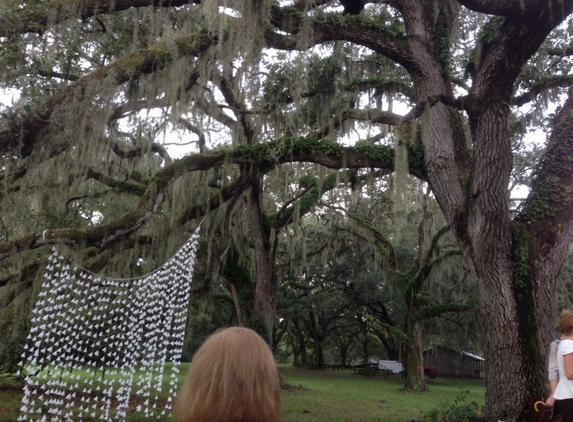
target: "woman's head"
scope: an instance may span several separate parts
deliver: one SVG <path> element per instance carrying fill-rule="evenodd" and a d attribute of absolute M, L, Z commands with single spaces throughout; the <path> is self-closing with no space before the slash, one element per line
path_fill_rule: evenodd
<path fill-rule="evenodd" d="M 211 335 L 199 349 L 194 356 L 186 379 L 178 398 L 174 413 L 177 422 L 281 422 L 280 386 L 276 365 L 270 349 L 261 337 L 250 329 L 239 327 L 231 327 Z"/>
<path fill-rule="evenodd" d="M 573 334 L 573 310 L 563 310 L 559 318 L 558 325 L 563 334 L 568 335 L 569 335 Z"/>

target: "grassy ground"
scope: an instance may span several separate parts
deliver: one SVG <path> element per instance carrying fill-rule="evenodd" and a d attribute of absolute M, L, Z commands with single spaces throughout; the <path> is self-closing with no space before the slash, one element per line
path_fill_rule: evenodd
<path fill-rule="evenodd" d="M 351 371 L 306 371 L 282 367 L 281 372 L 285 381 L 292 385 L 304 387 L 301 391 L 287 391 L 283 393 L 283 414 L 285 422 L 326 421 L 331 422 L 399 422 L 421 420 L 423 412 L 452 405 L 458 397 L 463 396 L 461 404 L 476 401 L 480 406 L 484 403 L 485 388 L 482 380 L 467 379 L 459 380 L 439 377 L 433 380 L 426 379 L 430 391 L 426 393 L 408 393 L 401 391 L 403 380 L 401 375 L 367 377 L 355 374 Z"/>
<path fill-rule="evenodd" d="M 465 379 L 459 380 L 439 377 L 433 380 L 427 380 L 430 392 L 420 394 L 401 392 L 403 380 L 400 375 L 367 377 L 355 374 L 351 371 L 323 371 L 301 370 L 290 367 L 281 367 L 280 371 L 284 381 L 291 387 L 283 392 L 283 422 L 321 422 L 408 422 L 422 419 L 422 413 L 437 408 L 444 409 L 458 398 L 464 396 L 462 404 L 473 401 L 483 405 L 485 389 L 482 380 Z M 22 394 L 22 384 L 8 378 L 0 378 L 0 422 L 12 422 L 17 420 Z M 128 421 L 144 421 L 143 415 L 135 412 L 136 399 L 130 408 Z M 187 371 L 187 365 L 183 365 L 179 380 L 180 386 Z"/>

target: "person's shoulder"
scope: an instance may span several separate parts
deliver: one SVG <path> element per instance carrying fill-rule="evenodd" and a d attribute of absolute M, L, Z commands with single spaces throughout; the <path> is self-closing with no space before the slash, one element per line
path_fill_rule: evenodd
<path fill-rule="evenodd" d="M 564 339 L 560 342 L 559 346 L 559 350 L 560 348 L 561 352 L 566 352 L 567 354 L 573 352 L 573 340 L 568 339 Z"/>

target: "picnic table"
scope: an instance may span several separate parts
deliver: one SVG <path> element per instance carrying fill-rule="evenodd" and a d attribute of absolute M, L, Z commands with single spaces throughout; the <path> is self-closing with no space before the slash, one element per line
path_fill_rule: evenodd
<path fill-rule="evenodd" d="M 325 369 L 330 370 L 338 370 L 336 371 L 344 370 L 353 369 L 353 367 L 352 365 L 332 364 L 325 364 L 324 367 Z"/>
<path fill-rule="evenodd" d="M 360 364 L 354 365 L 354 373 L 358 373 L 358 374 L 370 376 L 378 374 L 379 370 L 379 367 L 377 363 L 364 363 Z"/>

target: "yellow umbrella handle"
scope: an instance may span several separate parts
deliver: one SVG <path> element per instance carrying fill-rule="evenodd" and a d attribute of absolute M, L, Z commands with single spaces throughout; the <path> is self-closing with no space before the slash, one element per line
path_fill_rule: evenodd
<path fill-rule="evenodd" d="M 539 406 L 544 406 L 545 404 L 545 402 L 543 401 L 538 401 L 536 402 L 535 402 L 534 406 L 534 410 L 537 412 L 539 412 Z"/>

